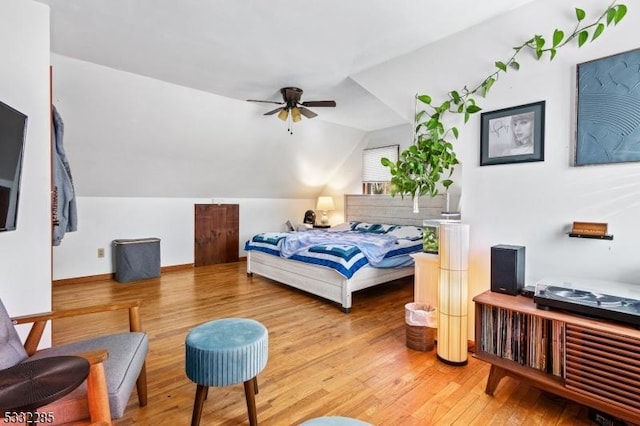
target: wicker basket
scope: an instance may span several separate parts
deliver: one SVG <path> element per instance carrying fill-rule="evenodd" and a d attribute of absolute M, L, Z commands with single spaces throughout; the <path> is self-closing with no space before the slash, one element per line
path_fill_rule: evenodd
<path fill-rule="evenodd" d="M 434 349 L 435 341 L 435 337 L 437 329 L 424 326 L 416 326 L 405 324 L 406 330 L 406 344 L 408 348 L 418 351 L 427 352 Z"/>

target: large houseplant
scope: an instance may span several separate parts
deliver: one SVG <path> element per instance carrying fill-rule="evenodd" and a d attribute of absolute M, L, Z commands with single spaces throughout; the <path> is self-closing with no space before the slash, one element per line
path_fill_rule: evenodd
<path fill-rule="evenodd" d="M 403 197 L 407 195 L 414 197 L 414 210 L 417 209 L 417 197 L 427 195 L 434 197 L 439 193 L 440 185 L 447 190 L 452 183 L 451 176 L 458 161 L 450 138 L 458 139 L 459 131 L 457 127 L 446 127 L 444 120 L 447 114 L 462 114 L 466 123 L 472 115 L 482 110 L 475 100 L 476 95 L 485 96 L 502 73 L 512 70 L 517 71 L 521 67 L 516 58 L 524 51 L 532 51 L 538 60 L 546 56 L 553 60 L 559 49 L 575 39 L 579 47 L 598 38 L 608 26 L 618 24 L 627 13 L 627 6 L 613 1 L 595 20 L 589 23 L 585 22 L 586 14 L 584 10 L 579 8 L 575 9 L 576 24 L 573 30 L 567 33 L 559 29 L 554 30 L 550 43 L 542 35 L 536 35 L 515 47 L 511 57 L 507 61 L 495 61 L 495 71 L 485 78 L 472 90 L 465 86 L 460 90 L 453 90 L 448 93 L 447 99 L 439 104 L 434 103 L 430 95 L 416 95 L 416 104 L 422 105 L 421 109 L 416 107 L 414 127 L 414 140 L 412 145 L 401 153 L 397 162 L 393 162 L 386 158 L 381 159 L 383 165 L 390 168 L 391 177 L 391 195 L 399 194 Z"/>

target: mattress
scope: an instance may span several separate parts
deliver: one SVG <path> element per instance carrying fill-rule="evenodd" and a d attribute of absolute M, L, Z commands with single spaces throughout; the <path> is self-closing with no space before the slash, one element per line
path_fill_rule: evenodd
<path fill-rule="evenodd" d="M 258 251 L 272 255 L 333 269 L 346 278 L 350 278 L 359 270 L 367 265 L 377 268 L 399 268 L 413 265 L 413 259 L 410 254 L 422 251 L 422 228 L 415 226 L 384 224 L 374 224 L 362 222 L 351 222 L 325 230 L 312 230 L 301 232 L 266 232 L 255 235 L 244 245 L 247 251 Z"/>

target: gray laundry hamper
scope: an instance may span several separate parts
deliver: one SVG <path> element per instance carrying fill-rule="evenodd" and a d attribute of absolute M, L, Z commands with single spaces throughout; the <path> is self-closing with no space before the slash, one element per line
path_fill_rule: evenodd
<path fill-rule="evenodd" d="M 113 241 L 115 255 L 115 279 L 119 282 L 127 282 L 157 277 L 160 276 L 160 238 L 141 238 L 139 239 L 119 239 Z"/>

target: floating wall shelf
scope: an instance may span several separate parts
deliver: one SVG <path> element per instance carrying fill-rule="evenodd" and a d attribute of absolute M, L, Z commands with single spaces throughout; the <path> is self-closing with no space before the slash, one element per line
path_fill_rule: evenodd
<path fill-rule="evenodd" d="M 580 222 L 574 221 L 572 229 L 568 234 L 570 237 L 581 238 L 597 239 L 608 240 L 613 240 L 613 235 L 607 234 L 608 223 L 588 222 Z"/>
<path fill-rule="evenodd" d="M 580 238 L 594 239 L 609 240 L 613 240 L 613 235 L 594 235 L 584 234 L 568 233 L 569 237 Z"/>

